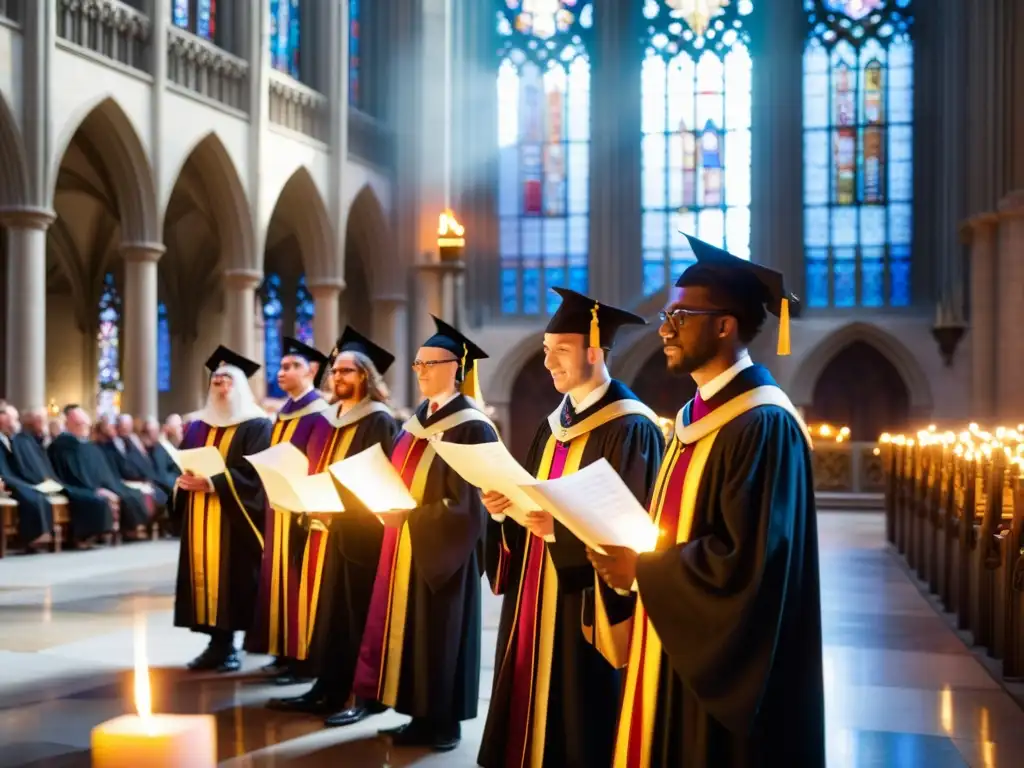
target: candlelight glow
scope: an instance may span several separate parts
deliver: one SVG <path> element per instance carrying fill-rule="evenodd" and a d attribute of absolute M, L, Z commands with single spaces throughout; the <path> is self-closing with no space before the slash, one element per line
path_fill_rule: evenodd
<path fill-rule="evenodd" d="M 825 441 L 833 441 L 837 443 L 842 443 L 850 440 L 851 430 L 846 426 L 838 427 L 834 425 L 825 423 L 819 424 L 809 424 L 808 429 L 811 435 L 815 440 L 822 439 Z"/>
<path fill-rule="evenodd" d="M 1009 426 L 999 425 L 984 427 L 973 421 L 965 429 L 940 431 L 935 424 L 905 435 L 885 433 L 879 436 L 876 449 L 880 453 L 890 446 L 918 446 L 924 449 L 939 449 L 944 455 L 948 450 L 955 456 L 970 461 L 986 462 L 999 461 L 1015 472 L 1018 477 L 1024 477 L 1024 425 Z"/>
<path fill-rule="evenodd" d="M 152 714 L 152 706 L 146 647 L 146 638 L 145 615 L 137 612 L 135 622 L 134 655 L 134 692 L 135 704 L 138 715 L 145 721 L 149 721 Z"/>
<path fill-rule="evenodd" d="M 459 223 L 449 208 L 439 215 L 438 230 L 438 236 L 437 243 L 440 248 L 461 248 L 465 246 L 465 227 Z"/>

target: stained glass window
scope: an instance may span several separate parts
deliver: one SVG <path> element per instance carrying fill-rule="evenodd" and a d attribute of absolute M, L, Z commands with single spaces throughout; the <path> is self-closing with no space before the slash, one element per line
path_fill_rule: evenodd
<path fill-rule="evenodd" d="M 173 0 L 172 11 L 172 21 L 175 26 L 189 31 L 209 41 L 214 41 L 216 38 L 217 0 Z"/>
<path fill-rule="evenodd" d="M 498 211 L 500 221 L 501 303 L 503 313 L 532 315 L 554 312 L 560 299 L 548 288 L 565 285 L 584 293 L 587 289 L 589 205 L 590 71 L 587 43 L 593 20 L 592 0 L 498 0 L 497 27 L 499 40 L 497 77 L 499 170 Z"/>
<path fill-rule="evenodd" d="M 159 301 L 158 308 L 157 337 L 158 373 L 158 392 L 169 392 L 171 388 L 171 343 L 169 323 L 166 304 Z"/>
<path fill-rule="evenodd" d="M 270 36 L 271 64 L 273 68 L 299 80 L 300 72 L 300 0 L 270 0 Z"/>
<path fill-rule="evenodd" d="M 642 185 L 643 275 L 645 294 L 658 292 L 694 259 L 683 233 L 694 235 L 743 258 L 749 258 L 751 177 L 751 59 L 746 21 L 753 9 L 752 0 L 736 0 L 719 11 L 698 34 L 689 26 L 682 11 L 672 9 L 664 0 L 644 0 L 645 36 L 646 47 L 642 70 Z"/>
<path fill-rule="evenodd" d="M 912 0 L 803 0 L 808 22 L 808 37 L 804 54 L 804 173 L 806 300 L 809 307 L 904 307 L 911 303 L 913 62 L 912 26 Z"/>
<path fill-rule="evenodd" d="M 105 275 L 98 307 L 98 317 L 99 323 L 97 335 L 98 352 L 97 357 L 98 388 L 97 411 L 98 415 L 113 415 L 119 412 L 120 395 L 122 384 L 120 373 L 120 330 L 122 302 L 112 272 Z"/>
<path fill-rule="evenodd" d="M 305 276 L 301 276 L 298 282 L 296 300 L 295 325 L 294 332 L 297 339 L 310 346 L 314 346 L 313 321 L 315 309 L 314 301 L 306 284 Z"/>
<path fill-rule="evenodd" d="M 356 105 L 360 104 L 360 45 L 361 41 L 360 4 L 359 0 L 349 0 L 349 47 L 348 51 L 349 83 L 349 100 L 351 104 Z"/>
<path fill-rule="evenodd" d="M 266 377 L 267 393 L 269 397 L 283 397 L 283 393 L 277 383 L 278 364 L 281 358 L 282 346 L 282 323 L 283 307 L 280 296 L 281 282 L 279 275 L 272 273 L 266 276 L 260 290 L 263 308 L 264 332 L 264 368 Z"/>

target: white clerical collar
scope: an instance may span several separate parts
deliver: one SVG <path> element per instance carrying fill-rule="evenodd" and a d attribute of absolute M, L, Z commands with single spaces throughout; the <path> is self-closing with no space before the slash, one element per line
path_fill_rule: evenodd
<path fill-rule="evenodd" d="M 593 390 L 577 404 L 571 394 L 566 395 L 572 405 L 575 412 L 580 413 L 591 407 L 599 401 L 606 395 L 611 384 L 610 379 Z"/>
<path fill-rule="evenodd" d="M 439 411 L 455 399 L 460 393 L 457 389 L 455 392 L 445 395 L 429 398 L 431 406 L 427 411 Z M 431 407 L 436 404 L 436 408 Z"/>
<path fill-rule="evenodd" d="M 753 363 L 748 353 L 744 352 L 742 356 L 730 367 L 699 388 L 700 395 L 703 401 L 707 402 L 726 387 L 738 374 L 747 368 L 751 367 Z"/>

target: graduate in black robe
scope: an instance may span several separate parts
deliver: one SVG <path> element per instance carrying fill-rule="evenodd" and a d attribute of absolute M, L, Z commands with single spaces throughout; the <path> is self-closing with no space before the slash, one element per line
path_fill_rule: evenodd
<path fill-rule="evenodd" d="M 66 409 L 69 430 L 55 438 L 49 447 L 48 454 L 59 481 L 62 485 L 88 488 L 98 492 L 107 491 L 117 499 L 119 530 L 128 537 L 142 535 L 137 531 L 147 524 L 151 514 L 142 493 L 126 486 L 116 473 L 103 450 L 94 442 L 88 439 L 91 424 L 88 415 L 78 406 Z"/>
<path fill-rule="evenodd" d="M 42 430 L 46 428 L 46 421 L 37 421 L 38 417 L 33 414 L 21 431 L 12 438 L 14 464 L 19 475 L 33 486 L 51 480 L 62 484 L 60 495 L 68 499 L 71 537 L 75 542 L 85 543 L 113 530 L 113 514 L 109 502 L 93 489 L 74 485 L 61 480 L 41 442 Z"/>
<path fill-rule="evenodd" d="M 3 487 L 18 504 L 18 540 L 25 548 L 33 550 L 52 541 L 53 523 L 53 515 L 50 503 L 46 495 L 35 489 L 33 484 L 20 474 L 13 450 L 14 423 L 15 411 L 4 404 L 0 402 L 0 479 L 3 483 Z"/>
<path fill-rule="evenodd" d="M 616 739 L 614 768 L 741 768 L 786 766 L 825 767 L 824 708 L 818 551 L 809 436 L 795 408 L 764 367 L 752 364 L 745 349 L 766 319 L 765 307 L 780 318 L 780 354 L 789 354 L 789 310 L 796 300 L 785 292 L 781 274 L 734 257 L 695 238 L 689 238 L 698 261 L 680 277 L 681 295 L 662 314 L 661 334 L 670 371 L 693 375 L 699 393 L 681 411 L 650 508 L 663 534 L 655 552 L 640 554 L 624 548 L 609 548 L 608 555 L 588 554 L 603 579 L 617 590 L 637 590 L 639 595 Z"/>
<path fill-rule="evenodd" d="M 189 424 L 180 449 L 215 446 L 224 459 L 226 471 L 207 478 L 190 473 L 179 476 L 171 519 L 182 533 L 174 612 L 174 625 L 211 636 L 208 648 L 188 665 L 190 670 L 228 672 L 239 670 L 241 662 L 233 640 L 235 631 L 246 631 L 252 626 L 264 543 L 262 534 L 267 500 L 254 466 L 244 458 L 270 447 L 271 423 L 251 392 L 248 381 L 262 366 L 222 346 L 206 362 L 211 374 L 208 402 Z"/>
<path fill-rule="evenodd" d="M 346 511 L 342 514 L 324 516 L 309 523 L 327 528 L 327 549 L 320 580 L 309 655 L 299 671 L 318 676 L 311 690 L 297 697 L 270 700 L 268 706 L 278 710 L 330 714 L 325 723 L 330 726 L 349 725 L 383 708 L 376 702 L 355 701 L 347 709 L 344 704 L 349 700 L 385 530 L 380 521 L 361 505 L 353 495 L 340 488 Z M 336 343 L 328 368 L 333 406 L 322 413 L 333 429 L 314 471 L 325 472 L 333 464 L 377 444 L 389 457 L 398 426 L 386 402 L 388 393 L 382 377 L 394 361 L 394 356 L 348 326 Z"/>
<path fill-rule="evenodd" d="M 460 380 L 464 391 L 476 391 L 475 361 L 487 355 L 453 327 L 436 318 L 437 333 L 422 344 L 414 364 L 421 393 L 426 399 L 396 437 L 390 460 L 420 505 L 410 512 L 381 515 L 387 525 L 357 666 L 354 692 L 363 699 L 377 701 L 413 718 L 408 724 L 384 731 L 396 746 L 427 746 L 437 751 L 453 751 L 461 741 L 460 721 L 476 718 L 478 708 L 481 643 L 482 540 L 487 514 L 478 493 L 436 456 L 430 441 L 439 439 L 466 444 L 497 441 L 496 431 L 477 403 L 456 389 Z"/>
<path fill-rule="evenodd" d="M 504 595 L 498 633 L 494 683 L 478 763 L 486 768 L 539 768 L 543 765 L 594 766 L 610 764 L 620 691 L 620 669 L 624 665 L 633 601 L 597 581 L 582 542 L 548 514 L 531 514 L 528 530 L 504 514 L 510 501 L 493 491 L 483 496 L 491 516 L 487 538 L 487 569 L 493 592 Z M 644 325 L 640 317 L 566 289 L 554 288 L 564 300 L 548 324 L 544 338 L 545 364 L 564 398 L 562 404 L 539 426 L 524 467 L 540 479 L 552 479 L 572 473 L 603 458 L 616 470 L 640 502 L 645 504 L 659 469 L 665 439 L 655 416 L 623 383 L 610 379 L 605 362 L 617 331 L 626 324 Z"/>

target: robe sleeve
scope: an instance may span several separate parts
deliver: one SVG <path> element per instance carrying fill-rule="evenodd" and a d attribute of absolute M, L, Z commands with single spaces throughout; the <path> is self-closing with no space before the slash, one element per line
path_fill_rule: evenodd
<path fill-rule="evenodd" d="M 263 547 L 262 536 L 266 506 L 266 500 L 261 482 L 253 465 L 241 458 L 237 463 L 233 462 L 226 471 L 210 478 L 219 497 L 222 509 L 228 515 L 232 525 L 241 531 L 249 531 Z M 235 439 L 243 440 L 240 456 L 251 455 L 267 449 L 270 445 L 272 427 L 270 421 L 265 419 L 255 419 L 245 423 L 236 433 Z"/>
<path fill-rule="evenodd" d="M 345 513 L 337 515 L 330 528 L 343 556 L 348 560 L 361 566 L 374 567 L 379 559 L 385 529 L 378 518 L 360 502 L 356 496 L 335 481 L 335 486 L 346 509 Z M 365 417 L 360 427 L 359 444 L 360 451 L 378 442 L 386 456 L 390 456 L 399 426 L 393 417 L 385 413 L 374 413 Z M 349 454 L 354 456 L 357 451 L 352 448 Z"/>
<path fill-rule="evenodd" d="M 722 442 L 720 460 L 706 468 L 693 520 L 708 532 L 670 549 L 639 556 L 636 576 L 641 598 L 674 669 L 707 712 L 735 734 L 749 733 L 770 672 L 784 607 L 799 600 L 800 579 L 791 577 L 795 532 L 803 529 L 802 519 L 815 513 L 809 451 L 796 421 L 779 407 L 767 406 L 755 410 L 722 429 L 716 440 Z"/>
<path fill-rule="evenodd" d="M 471 486 L 436 457 L 432 471 L 441 472 L 442 498 L 412 510 L 407 521 L 413 549 L 413 565 L 432 591 L 439 591 L 448 580 L 464 566 L 480 543 L 487 517 L 478 489 Z M 472 444 L 497 441 L 497 436 L 492 427 L 484 421 L 469 422 L 449 433 L 461 443 Z"/>
<path fill-rule="evenodd" d="M 658 427 L 648 419 L 640 416 L 628 416 L 611 423 L 606 429 L 612 430 L 605 439 L 607 443 L 601 454 L 617 472 L 638 500 L 644 504 L 656 479 L 664 447 L 664 438 Z M 554 524 L 555 530 L 555 540 L 547 544 L 559 576 L 559 586 L 563 591 L 577 592 L 594 587 L 594 571 L 586 555 L 585 545 L 556 520 Z"/>

